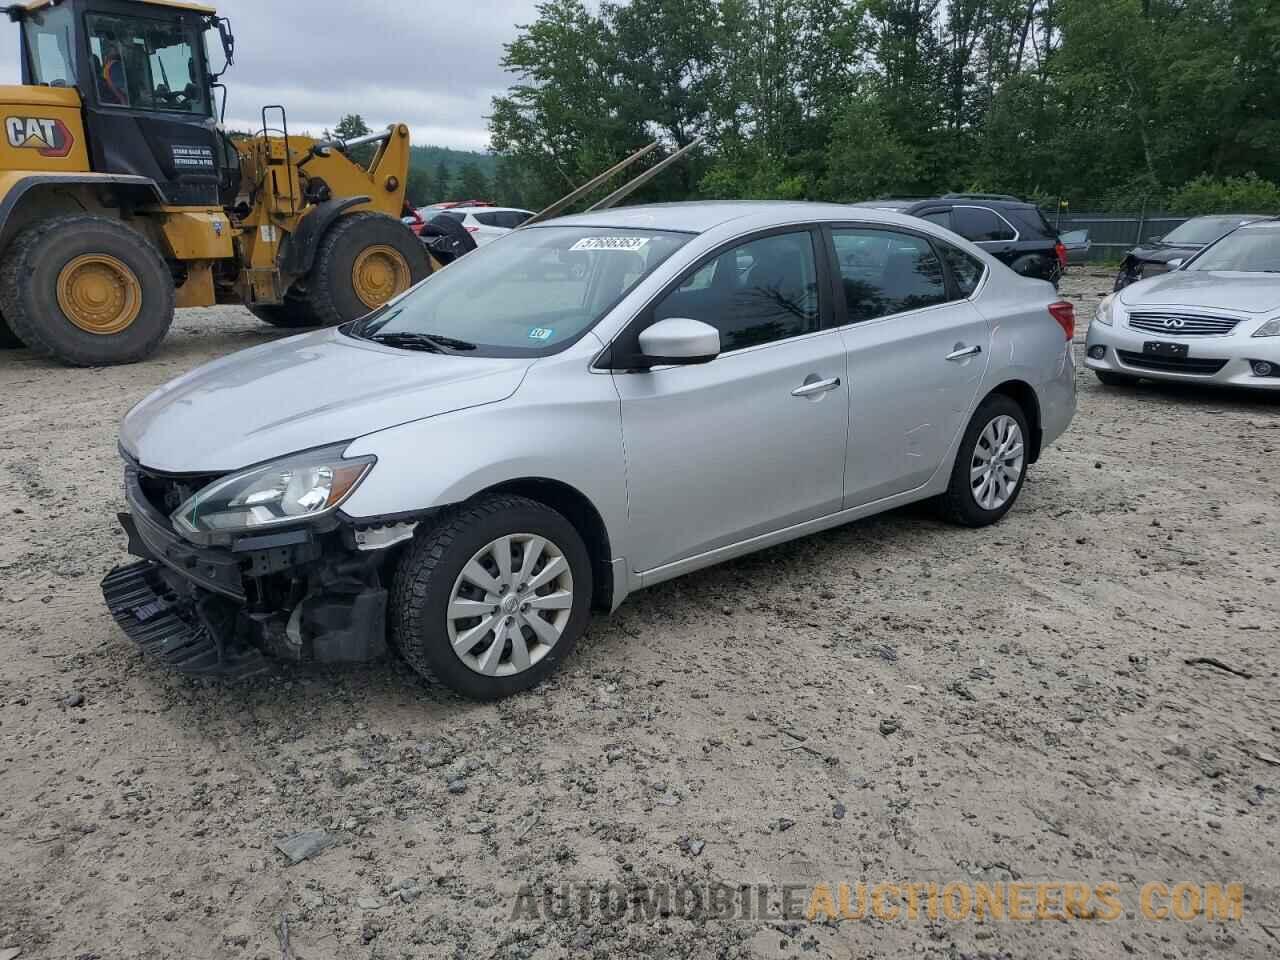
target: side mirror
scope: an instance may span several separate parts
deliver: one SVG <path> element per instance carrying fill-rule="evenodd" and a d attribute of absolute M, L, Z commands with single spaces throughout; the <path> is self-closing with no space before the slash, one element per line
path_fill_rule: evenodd
<path fill-rule="evenodd" d="M 1163 236 L 1153 236 L 1148 238 L 1143 242 L 1150 243 L 1157 243 L 1163 241 Z"/>
<path fill-rule="evenodd" d="M 706 323 L 688 318 L 668 318 L 655 323 L 640 333 L 638 338 L 641 354 L 652 365 L 690 365 L 711 362 L 721 353 L 720 331 Z"/>

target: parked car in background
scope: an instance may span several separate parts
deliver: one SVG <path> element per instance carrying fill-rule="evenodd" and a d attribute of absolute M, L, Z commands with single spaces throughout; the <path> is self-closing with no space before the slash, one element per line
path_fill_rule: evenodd
<path fill-rule="evenodd" d="M 1252 214 L 1202 216 L 1192 218 L 1162 237 L 1152 238 L 1129 251 L 1123 259 L 1113 287 L 1117 291 L 1139 280 L 1164 273 L 1175 268 L 1199 251 L 1242 224 L 1264 219 L 1264 215 Z"/>
<path fill-rule="evenodd" d="M 455 218 L 475 240 L 478 246 L 482 246 L 508 233 L 533 216 L 533 212 L 517 208 L 468 206 L 464 207 L 455 206 L 439 209 L 435 215 Z"/>
<path fill-rule="evenodd" d="M 1089 230 L 1084 229 L 1078 229 L 1061 234 L 1059 239 L 1066 251 L 1068 265 L 1079 265 L 1087 262 L 1091 246 Z"/>
<path fill-rule="evenodd" d="M 637 590 L 704 567 L 915 501 L 935 499 L 944 517 L 977 528 L 999 521 L 1016 502 L 1030 467 L 1070 423 L 1076 407 L 1072 308 L 1045 283 L 1018 276 L 973 245 L 925 221 L 874 210 L 806 203 L 698 203 L 610 209 L 537 224 L 460 259 L 360 321 L 262 345 L 200 367 L 152 394 L 127 415 L 121 427 L 129 548 L 141 561 L 115 570 L 102 584 L 107 606 L 127 634 L 180 670 L 245 674 L 263 668 L 263 650 L 294 660 L 353 661 L 378 656 L 389 643 L 417 670 L 468 696 L 490 700 L 529 688 L 568 658 L 595 608 L 611 611 Z M 571 257 L 584 269 L 547 274 L 543 264 Z"/>
<path fill-rule="evenodd" d="M 1131 284 L 1101 300 L 1089 329 L 1086 347 L 1086 364 L 1105 385 L 1134 384 L 1141 378 L 1280 390 L 1280 220 L 1250 221 L 1208 246 L 1185 264 L 1169 272 Z"/>
<path fill-rule="evenodd" d="M 1067 265 L 1067 252 L 1054 229 L 1037 205 L 1006 195 L 983 194 L 949 194 L 943 197 L 924 199 L 890 199 L 862 202 L 852 206 L 891 210 L 927 220 L 960 235 L 1004 263 L 1020 275 L 1048 281 L 1056 285 Z"/>

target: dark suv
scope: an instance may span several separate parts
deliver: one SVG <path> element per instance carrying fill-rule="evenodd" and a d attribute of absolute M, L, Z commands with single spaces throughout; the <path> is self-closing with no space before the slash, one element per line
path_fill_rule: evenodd
<path fill-rule="evenodd" d="M 1008 195 L 986 194 L 949 194 L 942 197 L 922 199 L 886 199 L 857 203 L 852 206 L 890 210 L 926 219 L 950 230 L 971 241 L 1022 275 L 1045 280 L 1057 285 L 1067 263 L 1067 252 L 1057 233 L 1036 205 Z"/>

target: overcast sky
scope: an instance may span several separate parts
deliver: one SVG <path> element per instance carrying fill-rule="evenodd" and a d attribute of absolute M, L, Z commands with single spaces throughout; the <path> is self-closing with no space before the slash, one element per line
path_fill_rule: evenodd
<path fill-rule="evenodd" d="M 237 41 L 236 64 L 223 79 L 230 87 L 226 125 L 236 129 L 260 129 L 259 111 L 263 104 L 282 103 L 287 107 L 290 130 L 318 135 L 348 113 L 360 113 L 374 130 L 396 120 L 410 124 L 413 142 L 479 150 L 488 147 L 487 116 L 492 95 L 506 90 L 511 78 L 499 67 L 503 44 L 515 38 L 517 25 L 534 20 L 536 0 L 222 0 L 216 4 L 222 14 L 231 18 Z M 8 35 L 0 52 L 0 83 L 20 83 L 17 28 L 5 22 Z M 214 66 L 221 64 L 220 51 L 210 50 Z"/>

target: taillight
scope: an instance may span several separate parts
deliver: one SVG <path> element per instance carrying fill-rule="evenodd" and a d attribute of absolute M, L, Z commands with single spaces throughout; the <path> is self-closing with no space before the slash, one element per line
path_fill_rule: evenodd
<path fill-rule="evenodd" d="M 1055 253 L 1063 270 L 1067 269 L 1068 261 L 1068 254 L 1065 245 L 1059 240 L 1055 245 Z"/>
<path fill-rule="evenodd" d="M 479 227 L 475 226 L 465 226 L 465 230 L 469 233 L 474 233 L 479 231 Z"/>
<path fill-rule="evenodd" d="M 1075 333 L 1075 311 L 1072 303 L 1064 301 L 1059 301 L 1049 305 L 1048 311 L 1063 330 L 1067 340 L 1073 340 Z"/>

